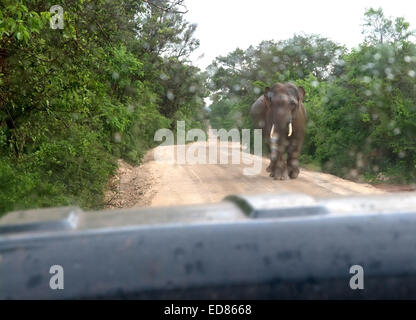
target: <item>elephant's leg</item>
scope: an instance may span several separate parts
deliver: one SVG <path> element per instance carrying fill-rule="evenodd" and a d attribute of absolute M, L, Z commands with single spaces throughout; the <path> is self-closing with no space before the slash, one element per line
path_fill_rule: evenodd
<path fill-rule="evenodd" d="M 271 153 L 271 149 L 270 142 L 268 140 L 267 134 L 264 128 L 262 132 L 262 133 L 264 141 L 265 141 L 264 145 L 265 145 L 267 150 L 270 155 Z M 271 173 L 272 171 L 272 159 L 266 169 L 266 173 L 267 172 Z"/>
<path fill-rule="evenodd" d="M 295 144 L 291 144 L 288 149 L 288 158 L 287 160 L 288 174 L 291 179 L 296 179 L 298 176 L 300 172 L 299 167 L 299 162 L 300 150 L 299 146 Z"/>
<path fill-rule="evenodd" d="M 270 177 L 274 177 L 275 175 L 275 169 L 277 165 L 277 159 L 271 159 L 270 162 L 269 166 L 266 169 L 267 172 L 270 172 Z"/>
<path fill-rule="evenodd" d="M 282 164 L 283 166 L 282 158 L 282 154 L 279 152 L 277 152 L 271 156 L 270 160 L 270 164 L 268 168 L 267 168 L 270 173 L 270 177 L 274 177 L 276 179 L 281 179 L 281 175 L 283 171 L 283 169 Z"/>
<path fill-rule="evenodd" d="M 286 178 L 285 171 L 286 173 L 286 166 L 283 157 L 283 153 L 279 152 L 277 158 L 275 162 L 275 165 L 271 168 L 272 170 L 273 176 L 275 180 L 285 180 Z"/>
<path fill-rule="evenodd" d="M 270 162 L 269 167 L 265 170 L 269 172 L 270 172 L 270 177 L 276 177 L 276 173 L 279 174 L 278 169 L 279 164 L 280 166 L 280 161 L 281 153 L 279 152 L 277 144 L 275 145 L 271 144 L 270 147 Z"/>
<path fill-rule="evenodd" d="M 270 172 L 269 173 L 273 172 L 272 167 L 273 160 L 270 160 L 270 162 L 267 168 L 266 167 L 266 172 Z"/>

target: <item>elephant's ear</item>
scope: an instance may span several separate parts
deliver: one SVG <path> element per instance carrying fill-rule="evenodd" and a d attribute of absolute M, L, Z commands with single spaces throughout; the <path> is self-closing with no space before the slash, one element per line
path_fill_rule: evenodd
<path fill-rule="evenodd" d="M 303 102 L 304 98 L 306 93 L 305 94 L 305 90 L 301 85 L 299 88 L 298 86 L 299 97 L 299 101 L 302 102 Z"/>

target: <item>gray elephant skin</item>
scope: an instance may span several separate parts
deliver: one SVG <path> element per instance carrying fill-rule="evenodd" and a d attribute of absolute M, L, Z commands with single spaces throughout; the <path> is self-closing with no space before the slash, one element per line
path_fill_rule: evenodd
<path fill-rule="evenodd" d="M 250 112 L 254 125 L 255 129 L 262 129 L 263 138 L 270 148 L 270 164 L 267 170 L 274 179 L 284 180 L 288 178 L 295 179 L 299 176 L 299 157 L 301 152 L 305 134 L 306 124 L 306 110 L 303 103 L 305 95 L 305 91 L 303 87 L 298 87 L 291 83 L 276 83 L 271 88 L 266 87 L 264 95 L 260 96 L 251 107 Z"/>

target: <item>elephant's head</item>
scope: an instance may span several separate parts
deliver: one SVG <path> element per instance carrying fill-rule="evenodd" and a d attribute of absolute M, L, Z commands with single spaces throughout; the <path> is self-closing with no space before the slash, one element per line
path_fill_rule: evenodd
<path fill-rule="evenodd" d="M 272 149 L 272 153 L 278 149 L 283 152 L 288 143 L 288 139 L 295 133 L 296 127 L 296 117 L 303 103 L 303 99 L 305 95 L 305 91 L 303 87 L 298 87 L 290 83 L 277 83 L 271 88 L 266 88 L 264 96 L 269 109 L 267 123 L 267 131 L 270 132 L 270 142 Z"/>

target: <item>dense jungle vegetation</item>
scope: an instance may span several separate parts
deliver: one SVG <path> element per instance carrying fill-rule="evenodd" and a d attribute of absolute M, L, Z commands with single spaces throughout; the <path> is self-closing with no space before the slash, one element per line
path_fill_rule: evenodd
<path fill-rule="evenodd" d="M 185 21 L 183 0 L 118 0 L 63 0 L 59 3 L 64 9 L 64 29 L 53 29 L 50 24 L 52 0 L 1 0 L 0 5 L 0 214 L 12 210 L 50 206 L 77 205 L 85 209 L 102 208 L 107 182 L 117 167 L 117 159 L 122 158 L 133 164 L 139 163 L 147 150 L 155 145 L 153 139 L 155 131 L 161 128 L 175 129 L 176 120 L 185 120 L 187 128 L 204 128 L 204 120 L 207 116 L 204 100 L 211 93 L 210 121 L 213 128 L 253 128 L 248 109 L 266 87 L 278 81 L 291 81 L 306 88 L 306 105 L 309 121 L 301 163 L 344 177 L 365 181 L 416 183 L 416 48 L 413 32 L 404 18 L 387 18 L 381 9 L 370 9 L 365 13 L 363 29 L 365 41 L 352 50 L 319 35 L 297 34 L 290 39 L 279 41 L 270 40 L 245 50 L 237 49 L 226 56 L 217 57 L 204 73 L 190 63 L 189 56 L 200 44 L 193 36 L 196 26 Z"/>
<path fill-rule="evenodd" d="M 183 0 L 159 1 L 153 2 L 132 0 L 106 1 L 63 0 L 58 2 L 64 9 L 64 29 L 51 29 L 50 20 L 56 13 L 49 10 L 57 1 L 37 0 L 1 0 L 0 5 L 0 213 L 23 208 L 70 205 L 79 205 L 85 209 L 98 208 L 103 205 L 103 196 L 109 178 L 114 172 L 120 157 L 132 163 L 139 162 L 145 151 L 154 144 L 153 139 L 155 131 L 160 128 L 174 128 L 177 120 L 185 120 L 188 127 L 202 127 L 202 119 L 205 115 L 203 98 L 207 96 L 204 73 L 189 63 L 188 55 L 200 44 L 193 36 L 196 26 L 185 21 L 183 15 Z"/>
<path fill-rule="evenodd" d="M 301 163 L 340 176 L 360 181 L 381 182 L 416 183 L 416 46 L 410 26 L 403 18 L 390 18 L 385 16 L 382 9 L 368 9 L 365 14 L 362 27 L 365 41 L 352 50 L 318 35 L 299 34 L 285 41 L 264 41 L 256 47 L 250 47 L 246 50 L 237 49 L 226 56 L 218 57 L 208 68 L 213 102 L 211 106 L 210 121 L 214 128 L 224 127 L 253 128 L 249 113 L 250 105 L 261 95 L 265 87 L 277 82 L 289 81 L 306 88 L 305 104 L 309 119 Z"/>

